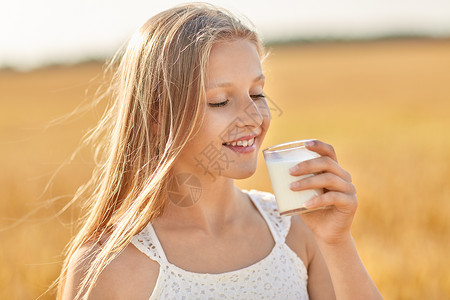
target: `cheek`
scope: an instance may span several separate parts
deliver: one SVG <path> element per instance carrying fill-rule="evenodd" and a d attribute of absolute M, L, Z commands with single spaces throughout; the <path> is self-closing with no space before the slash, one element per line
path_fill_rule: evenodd
<path fill-rule="evenodd" d="M 205 126 L 207 131 L 209 132 L 210 136 L 214 136 L 219 139 L 222 138 L 224 133 L 231 127 L 236 125 L 236 121 L 238 118 L 238 112 L 231 109 L 227 110 L 223 110 L 215 114 L 211 114 L 208 118 L 207 125 Z"/>
<path fill-rule="evenodd" d="M 212 142 L 216 144 L 221 144 L 224 140 L 222 141 L 224 133 L 229 126 L 232 122 L 229 119 L 226 113 L 216 114 L 212 113 L 205 116 L 203 124 L 199 132 L 198 137 L 199 143 L 204 145 L 208 144 Z"/>

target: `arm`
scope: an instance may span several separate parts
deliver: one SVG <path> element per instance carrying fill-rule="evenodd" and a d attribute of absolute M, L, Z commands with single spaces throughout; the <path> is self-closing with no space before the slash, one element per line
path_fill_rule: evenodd
<path fill-rule="evenodd" d="M 323 188 L 327 192 L 306 202 L 307 208 L 328 207 L 326 209 L 300 215 L 301 219 L 312 231 L 314 238 L 328 269 L 337 299 L 383 299 L 367 272 L 358 254 L 350 232 L 351 225 L 357 206 L 356 190 L 352 183 L 350 174 L 339 166 L 333 147 L 320 141 L 314 141 L 311 145 L 307 145 L 307 149 L 319 153 L 321 157 L 299 163 L 296 169 L 290 171 L 290 175 L 297 176 L 308 174 L 318 174 L 315 176 L 309 177 L 296 181 L 297 185 L 290 188 L 294 191 Z"/>
<path fill-rule="evenodd" d="M 62 300 L 74 299 L 78 292 L 83 279 L 93 261 L 92 255 L 99 249 L 96 245 L 92 249 L 93 243 L 89 243 L 84 245 L 77 251 L 73 255 L 68 266 L 67 276 L 63 290 Z M 99 299 L 103 297 L 111 299 L 116 299 L 114 297 L 115 293 L 111 275 L 113 274 L 105 269 L 100 275 L 94 288 L 89 297 L 89 299 Z M 79 299 L 86 295 L 84 292 Z"/>
<path fill-rule="evenodd" d="M 324 257 L 330 273 L 337 297 L 337 299 L 383 299 L 366 270 L 358 254 L 351 235 L 349 235 L 348 240 L 343 241 L 339 244 L 333 245 L 324 244 L 324 243 L 319 244 L 320 249 Z"/>
<path fill-rule="evenodd" d="M 159 264 L 145 256 L 134 245 L 129 244 L 101 273 L 88 299 L 92 300 L 99 299 L 149 299 L 154 288 L 159 274 Z M 73 256 L 70 262 L 67 277 L 63 291 L 62 300 L 73 300 L 78 291 L 80 284 L 93 259 L 87 259 L 88 254 L 96 250 L 91 248 L 89 245 L 85 245 Z"/>

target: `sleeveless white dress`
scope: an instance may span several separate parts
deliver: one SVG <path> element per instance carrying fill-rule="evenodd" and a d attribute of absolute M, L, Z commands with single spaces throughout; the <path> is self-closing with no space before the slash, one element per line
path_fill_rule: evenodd
<path fill-rule="evenodd" d="M 249 195 L 252 201 L 268 225 L 276 243 L 269 255 L 256 263 L 242 269 L 216 274 L 191 272 L 180 268 L 170 263 L 167 259 L 153 227 L 150 223 L 138 234 L 133 237 L 131 241 L 136 247 L 151 259 L 157 261 L 160 265 L 160 269 L 156 284 L 150 299 L 281 299 L 309 299 L 307 291 L 307 281 L 308 277 L 305 265 L 293 250 L 286 245 L 285 240 L 290 227 L 291 216 L 280 216 L 277 207 L 273 194 L 255 190 L 241 190 Z"/>

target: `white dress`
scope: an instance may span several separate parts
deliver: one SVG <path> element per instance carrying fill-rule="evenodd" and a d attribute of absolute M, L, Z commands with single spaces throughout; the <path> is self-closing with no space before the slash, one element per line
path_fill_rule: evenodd
<path fill-rule="evenodd" d="M 285 239 L 290 228 L 291 216 L 280 216 L 277 207 L 273 194 L 255 190 L 241 190 L 247 193 L 268 225 L 276 243 L 270 254 L 261 260 L 245 268 L 228 272 L 216 274 L 191 272 L 180 268 L 170 263 L 167 259 L 153 227 L 150 223 L 138 234 L 133 237 L 131 242 L 141 251 L 151 259 L 157 261 L 160 265 L 160 270 L 155 287 L 150 299 L 281 299 L 309 299 L 307 291 L 307 281 L 308 277 L 305 265 L 295 252 L 285 244 Z"/>

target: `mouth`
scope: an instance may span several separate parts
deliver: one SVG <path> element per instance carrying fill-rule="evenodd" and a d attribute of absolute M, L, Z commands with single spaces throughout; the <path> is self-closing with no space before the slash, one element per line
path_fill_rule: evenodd
<path fill-rule="evenodd" d="M 244 136 L 232 141 L 222 143 L 222 145 L 231 150 L 235 152 L 242 153 L 249 153 L 254 151 L 256 147 L 256 140 L 258 136 L 256 135 L 246 135 L 248 136 Z"/>

